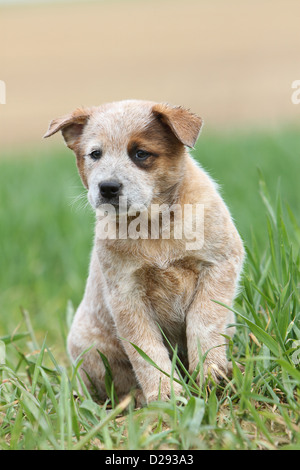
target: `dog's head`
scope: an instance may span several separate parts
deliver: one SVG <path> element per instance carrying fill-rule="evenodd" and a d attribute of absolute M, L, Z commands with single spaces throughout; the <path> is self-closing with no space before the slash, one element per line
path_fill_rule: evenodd
<path fill-rule="evenodd" d="M 67 115 L 52 121 L 44 137 L 48 137 L 60 130 L 68 147 L 73 150 L 76 156 L 78 169 L 83 183 L 88 190 L 88 199 L 93 208 L 97 209 L 103 204 L 112 204 L 117 207 L 120 195 L 127 199 L 127 205 L 133 205 L 138 208 L 149 207 L 151 203 L 171 203 L 184 171 L 184 160 L 185 146 L 194 147 L 202 125 L 202 120 L 184 108 L 144 101 L 128 100 L 90 108 L 79 108 Z"/>

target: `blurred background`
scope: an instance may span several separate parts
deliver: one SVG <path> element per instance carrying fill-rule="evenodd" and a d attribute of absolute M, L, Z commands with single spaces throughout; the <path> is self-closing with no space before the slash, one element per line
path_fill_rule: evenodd
<path fill-rule="evenodd" d="M 205 125 L 193 155 L 218 182 L 246 245 L 251 246 L 254 237 L 262 252 L 267 241 L 264 211 L 259 192 L 259 168 L 274 199 L 279 192 L 284 202 L 298 215 L 300 201 L 299 180 L 299 126 L 300 104 L 293 103 L 293 82 L 300 79 L 300 4 L 298 0 L 182 0 L 21 1 L 0 0 L 0 80 L 5 83 L 6 95 L 0 106 L 0 296 L 0 335 L 23 329 L 24 318 L 21 312 L 27 310 L 41 335 L 47 332 L 55 345 L 65 333 L 65 314 L 77 306 L 83 293 L 93 235 L 93 213 L 85 205 L 84 192 L 78 177 L 73 155 L 64 145 L 59 134 L 46 141 L 42 139 L 50 120 L 81 105 L 96 105 L 109 101 L 133 98 L 167 102 L 186 106 L 203 117 Z"/>
<path fill-rule="evenodd" d="M 0 31 L 1 57 L 0 79 L 7 83 L 7 105 L 1 107 L 0 146 L 38 145 L 50 119 L 68 111 L 81 104 L 93 105 L 108 101 L 129 98 L 147 99 L 183 104 L 203 116 L 208 131 L 218 128 L 253 126 L 267 127 L 281 124 L 299 117 L 299 109 L 291 103 L 291 83 L 299 77 L 300 36 L 299 32 L 300 4 L 297 0 L 131 0 L 112 0 L 72 2 L 61 1 L 17 2 L 6 0 L 1 8 Z"/>

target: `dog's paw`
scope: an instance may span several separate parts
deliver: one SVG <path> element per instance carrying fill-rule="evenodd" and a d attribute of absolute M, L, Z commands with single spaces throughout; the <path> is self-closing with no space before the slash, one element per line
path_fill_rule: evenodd
<path fill-rule="evenodd" d="M 216 383 L 217 383 L 221 382 L 224 378 L 226 380 L 228 377 L 228 363 L 222 365 L 217 363 L 212 362 L 210 363 L 204 364 L 204 377 L 209 379 L 210 378 Z"/>
<path fill-rule="evenodd" d="M 144 407 L 147 403 L 147 401 L 143 392 L 141 389 L 136 389 L 134 393 L 135 406 L 136 408 L 140 408 Z"/>
<path fill-rule="evenodd" d="M 182 386 L 173 380 L 172 388 L 169 379 L 160 382 L 160 385 L 157 390 L 152 390 L 149 394 L 145 394 L 147 404 L 158 400 L 164 401 L 168 401 L 170 398 L 172 394 L 172 389 L 173 389 L 175 396 L 180 396 L 182 393 Z"/>
<path fill-rule="evenodd" d="M 232 362 L 228 362 L 224 363 L 223 362 L 221 366 L 219 363 L 213 363 L 213 362 L 204 365 L 204 372 L 205 378 L 207 378 L 211 377 L 215 383 L 218 383 L 224 379 L 228 381 L 232 376 L 233 374 L 233 366 Z M 237 366 L 242 373 L 244 372 L 244 368 L 241 364 L 237 364 Z"/>
<path fill-rule="evenodd" d="M 223 379 L 227 380 L 230 375 L 230 364 L 226 361 L 210 361 L 206 360 L 203 365 L 203 369 L 199 371 L 197 376 L 196 376 L 195 380 L 198 386 L 199 386 L 208 379 L 216 383 L 220 383 Z M 191 376 L 196 368 L 195 368 L 190 370 Z"/>
<path fill-rule="evenodd" d="M 232 362 L 228 362 L 227 369 L 227 374 L 229 378 L 230 376 L 230 379 L 233 375 L 233 366 Z M 235 363 L 239 370 L 240 370 L 243 374 L 245 370 L 244 366 L 238 363 Z"/>

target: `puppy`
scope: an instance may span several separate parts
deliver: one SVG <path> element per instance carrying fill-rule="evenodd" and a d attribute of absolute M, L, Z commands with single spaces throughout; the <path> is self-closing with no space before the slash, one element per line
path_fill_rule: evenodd
<path fill-rule="evenodd" d="M 68 349 L 74 361 L 84 352 L 80 373 L 89 390 L 96 390 L 99 400 L 106 399 L 105 368 L 98 352 L 105 354 L 111 368 L 116 392 L 120 397 L 133 389 L 141 389 L 146 401 L 169 398 L 171 389 L 170 378 L 144 360 L 133 344 L 143 351 L 167 374 L 172 374 L 169 344 L 178 346 L 179 353 L 192 373 L 199 362 L 199 353 L 205 355 L 204 375 L 212 374 L 215 381 L 229 370 L 224 335 L 233 335 L 235 327 L 225 328 L 234 321 L 231 311 L 215 301 L 231 306 L 233 301 L 244 256 L 243 245 L 226 206 L 211 179 L 191 158 L 187 150 L 195 146 L 203 121 L 185 108 L 145 101 L 129 100 L 89 108 L 81 108 L 51 122 L 45 138 L 61 131 L 68 147 L 75 153 L 80 176 L 88 192 L 88 199 L 96 214 L 96 233 L 84 297 L 76 313 L 68 338 Z M 116 234 L 103 236 L 103 220 L 107 217 L 111 222 Z M 173 381 L 175 393 L 181 393 L 178 384 Z M 121 221 L 127 224 L 120 237 Z M 168 214 L 168 224 L 162 222 L 162 216 Z M 144 232 L 136 229 L 143 224 Z M 168 236 L 163 236 L 167 224 Z M 158 230 L 149 230 L 154 224 Z M 122 210 L 119 202 L 124 198 Z M 129 230 L 132 223 L 134 230 Z"/>

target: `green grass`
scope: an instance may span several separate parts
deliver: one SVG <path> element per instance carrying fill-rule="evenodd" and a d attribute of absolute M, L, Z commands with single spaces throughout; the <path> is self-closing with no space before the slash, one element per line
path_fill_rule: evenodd
<path fill-rule="evenodd" d="M 0 161 L 1 284 L 0 338 L 0 449 L 258 449 L 300 449 L 300 372 L 299 368 L 300 322 L 300 256 L 299 252 L 300 230 L 297 210 L 300 196 L 297 188 L 300 165 L 297 131 L 286 130 L 278 134 L 252 134 L 236 136 L 203 136 L 194 152 L 203 165 L 223 185 L 222 193 L 230 208 L 246 244 L 248 257 L 241 283 L 241 291 L 235 303 L 237 333 L 231 342 L 228 353 L 234 364 L 233 377 L 218 385 L 205 383 L 199 389 L 191 376 L 180 369 L 184 395 L 180 398 L 172 396 L 168 403 L 157 402 L 136 411 L 132 399 L 119 403 L 108 401 L 100 406 L 93 401 L 86 390 L 78 391 L 78 365 L 71 367 L 65 351 L 65 339 L 72 316 L 82 296 L 87 272 L 93 232 L 93 215 L 82 200 L 72 205 L 72 199 L 82 192 L 72 156 L 67 150 L 43 151 L 40 156 L 7 156 Z M 173 365 L 178 368 L 175 350 Z M 236 366 L 244 363 L 244 373 Z"/>

